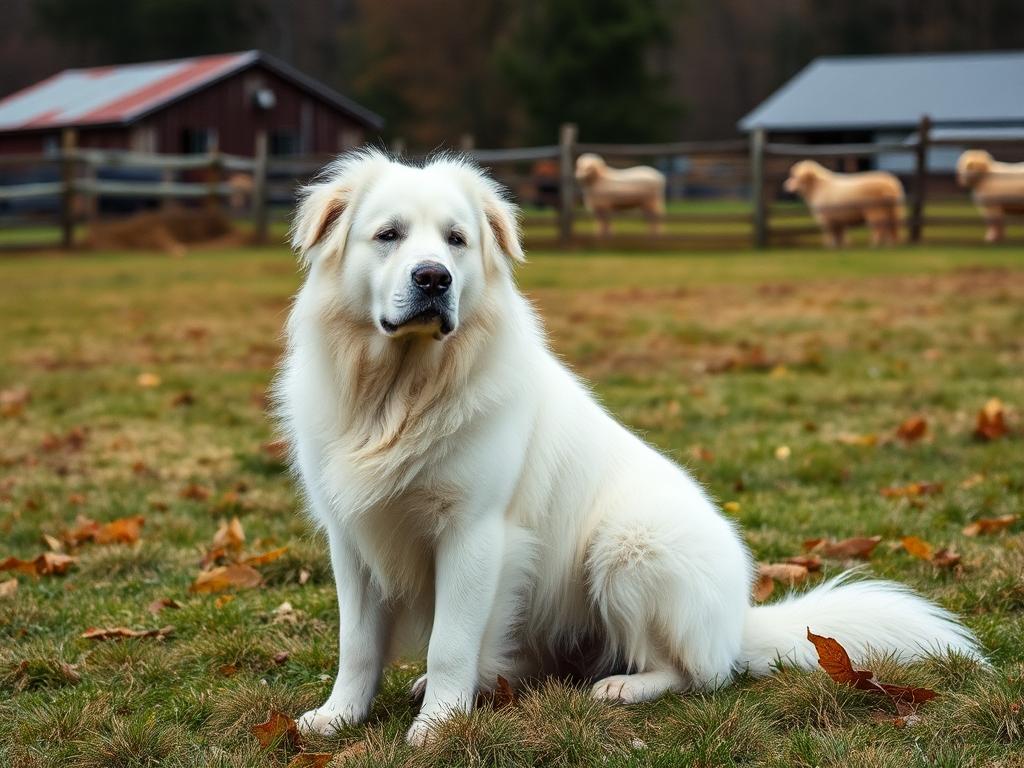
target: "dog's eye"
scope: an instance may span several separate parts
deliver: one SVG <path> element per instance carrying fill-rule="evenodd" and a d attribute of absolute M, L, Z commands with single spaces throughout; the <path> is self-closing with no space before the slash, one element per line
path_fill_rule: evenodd
<path fill-rule="evenodd" d="M 387 228 L 378 232 L 374 237 L 375 240 L 382 242 L 393 242 L 399 239 L 399 234 L 397 230 L 393 228 Z"/>
<path fill-rule="evenodd" d="M 466 241 L 463 235 L 455 230 L 449 233 L 447 241 L 450 246 L 457 247 L 461 247 L 466 245 Z"/>

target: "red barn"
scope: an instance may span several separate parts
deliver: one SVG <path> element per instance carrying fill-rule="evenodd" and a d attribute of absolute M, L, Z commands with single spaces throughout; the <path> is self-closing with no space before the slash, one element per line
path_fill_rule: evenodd
<path fill-rule="evenodd" d="M 78 146 L 174 154 L 219 151 L 231 154 L 254 155 L 256 132 L 266 130 L 271 155 L 336 153 L 372 139 L 384 123 L 381 117 L 281 61 L 257 50 L 244 52 L 138 64 L 66 70 L 0 100 L 0 154 L 45 152 L 59 148 L 63 129 L 75 128 Z"/>

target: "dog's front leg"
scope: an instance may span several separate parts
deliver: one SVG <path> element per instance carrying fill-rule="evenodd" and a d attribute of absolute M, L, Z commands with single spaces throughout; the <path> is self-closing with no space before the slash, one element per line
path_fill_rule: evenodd
<path fill-rule="evenodd" d="M 504 519 L 499 511 L 448 530 L 437 544 L 435 571 L 435 597 L 434 618 L 427 654 L 427 681 L 422 707 L 406 736 L 410 744 L 419 745 L 427 741 L 434 725 L 453 714 L 468 712 L 473 705 L 477 688 L 480 654 L 486 627 L 494 605 L 504 551 Z"/>
<path fill-rule="evenodd" d="M 328 529 L 331 561 L 337 590 L 339 614 L 339 661 L 337 677 L 330 695 L 323 705 L 302 715 L 298 722 L 300 730 L 329 734 L 348 724 L 361 722 L 366 719 L 381 676 L 386 640 L 387 618 L 382 598 L 365 568 L 360 567 L 359 557 L 338 526 L 330 523 Z"/>

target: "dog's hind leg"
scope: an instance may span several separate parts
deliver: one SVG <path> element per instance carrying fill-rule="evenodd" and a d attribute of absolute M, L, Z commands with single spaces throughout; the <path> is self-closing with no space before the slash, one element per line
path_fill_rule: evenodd
<path fill-rule="evenodd" d="M 646 514 L 633 509 L 628 516 L 605 523 L 592 541 L 587 561 L 591 598 L 599 614 L 608 644 L 608 657 L 622 659 L 635 674 L 613 676 L 599 681 L 592 689 L 594 697 L 622 701 L 645 701 L 667 692 L 696 688 L 714 688 L 729 682 L 740 647 L 749 586 L 749 561 L 730 524 L 716 515 L 696 513 L 687 525 L 675 513 L 652 510 Z M 703 497 L 694 504 L 709 504 Z"/>

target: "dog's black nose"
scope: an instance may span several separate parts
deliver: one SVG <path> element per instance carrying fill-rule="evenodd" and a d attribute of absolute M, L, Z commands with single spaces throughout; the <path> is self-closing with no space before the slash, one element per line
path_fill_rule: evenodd
<path fill-rule="evenodd" d="M 451 285 L 452 277 L 450 273 L 443 265 L 433 262 L 427 262 L 419 265 L 412 270 L 412 279 L 415 285 L 429 297 L 437 297 L 446 292 Z"/>

